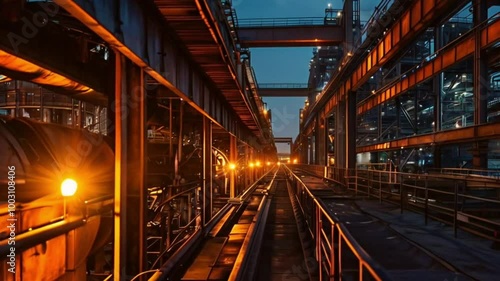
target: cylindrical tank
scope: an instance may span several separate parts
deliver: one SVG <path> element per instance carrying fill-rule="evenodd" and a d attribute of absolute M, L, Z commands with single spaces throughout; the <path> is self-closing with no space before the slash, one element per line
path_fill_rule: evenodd
<path fill-rule="evenodd" d="M 76 196 L 82 200 L 84 200 L 113 193 L 114 165 L 114 155 L 108 139 L 104 136 L 91 133 L 85 130 L 73 129 L 55 124 L 43 123 L 23 118 L 13 118 L 2 116 L 0 120 L 0 171 L 6 170 L 10 166 L 15 166 L 16 194 L 16 202 L 28 202 L 46 196 L 60 196 L 60 185 L 65 178 L 73 178 L 78 184 Z M 3 189 L 8 185 L 2 184 Z M 7 170 L 3 173 L 7 176 Z"/>

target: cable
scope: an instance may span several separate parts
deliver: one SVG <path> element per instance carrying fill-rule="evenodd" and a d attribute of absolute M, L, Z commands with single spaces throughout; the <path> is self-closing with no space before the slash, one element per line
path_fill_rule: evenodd
<path fill-rule="evenodd" d="M 134 281 L 135 280 L 139 277 L 145 274 L 154 272 L 158 272 L 160 270 L 154 269 L 156 270 L 148 270 L 140 273 L 133 277 L 130 281 Z"/>

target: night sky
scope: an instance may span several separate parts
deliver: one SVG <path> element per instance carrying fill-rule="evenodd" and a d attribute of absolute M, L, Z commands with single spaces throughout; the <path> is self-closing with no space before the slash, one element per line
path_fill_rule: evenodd
<path fill-rule="evenodd" d="M 309 72 L 308 67 L 313 51 L 313 47 L 304 47 L 300 48 L 251 48 L 251 62 L 256 74 L 258 83 L 307 83 Z M 259 18 L 315 17 L 324 17 L 327 6 L 330 2 L 333 9 L 341 9 L 344 1 L 306 0 L 232 0 L 237 13 L 238 19 Z M 298 133 L 299 125 L 299 109 L 304 106 L 305 97 L 295 98 L 288 97 L 286 98 L 263 98 L 273 115 L 273 132 L 276 137 L 291 137 L 295 139 Z M 380 0 L 361 0 L 361 20 L 367 20 Z M 281 145 L 277 147 L 279 151 L 287 151 L 289 146 Z"/>

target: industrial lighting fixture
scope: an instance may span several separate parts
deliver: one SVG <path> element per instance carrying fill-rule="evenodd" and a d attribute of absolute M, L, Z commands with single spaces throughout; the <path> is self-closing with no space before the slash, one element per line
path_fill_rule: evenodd
<path fill-rule="evenodd" d="M 69 178 L 64 180 L 61 184 L 61 193 L 63 197 L 64 201 L 63 210 L 63 217 L 66 218 L 67 212 L 67 198 L 72 196 L 76 193 L 78 184 L 75 180 Z"/>
<path fill-rule="evenodd" d="M 231 170 L 235 170 L 236 166 L 234 163 L 230 163 L 229 165 L 229 169 Z"/>
<path fill-rule="evenodd" d="M 78 184 L 77 183 L 75 180 L 68 178 L 69 179 L 65 179 L 61 184 L 61 193 L 63 197 L 70 197 L 74 195 L 76 193 Z"/>

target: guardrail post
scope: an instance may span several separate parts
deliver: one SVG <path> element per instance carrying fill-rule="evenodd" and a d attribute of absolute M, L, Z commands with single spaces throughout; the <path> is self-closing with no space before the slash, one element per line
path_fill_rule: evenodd
<path fill-rule="evenodd" d="M 356 170 L 358 169 L 354 170 L 355 184 L 355 193 L 357 197 L 358 194 L 358 173 L 357 175 L 358 170 Z"/>
<path fill-rule="evenodd" d="M 373 172 L 368 170 L 368 182 L 367 186 L 368 190 L 367 189 L 368 198 L 369 200 L 371 193 L 371 188 L 372 184 Z"/>
<path fill-rule="evenodd" d="M 338 275 L 337 281 L 342 279 L 342 236 L 343 234 L 339 227 L 338 228 L 338 265 L 338 269 L 336 270 Z"/>
<path fill-rule="evenodd" d="M 335 280 L 334 277 L 335 277 L 336 265 L 335 267 L 336 262 L 334 249 L 335 249 L 334 245 L 335 229 L 335 224 L 331 224 L 331 241 L 330 246 L 331 244 L 330 255 L 330 265 L 329 280 Z"/>
<path fill-rule="evenodd" d="M 382 173 L 380 170 L 378 179 L 379 181 L 379 203 L 382 203 Z"/>
<path fill-rule="evenodd" d="M 399 191 L 400 189 L 400 213 L 403 214 L 404 206 L 404 200 L 406 200 L 407 196 L 405 191 L 405 187 L 403 183 L 403 180 L 401 179 L 399 184 L 400 186 Z"/>
<path fill-rule="evenodd" d="M 458 184 L 457 180 L 455 180 L 454 189 L 454 216 L 453 221 L 454 237 L 457 238 L 457 230 L 458 226 L 457 215 L 458 195 Z"/>
<path fill-rule="evenodd" d="M 363 280 L 363 264 L 361 260 L 359 260 L 359 279 L 357 280 Z"/>
<path fill-rule="evenodd" d="M 425 208 L 424 212 L 425 224 L 426 226 L 428 223 L 428 178 L 426 175 L 425 177 L 424 185 L 425 189 Z"/>
<path fill-rule="evenodd" d="M 319 275 L 320 281 L 322 280 L 322 264 L 321 243 L 321 211 L 318 205 L 316 204 L 315 203 L 316 215 L 316 258 L 318 262 Z"/>

